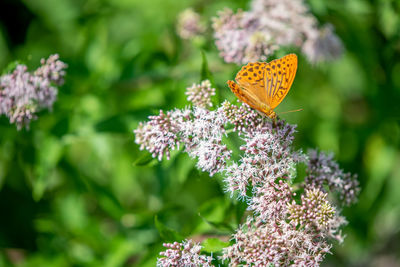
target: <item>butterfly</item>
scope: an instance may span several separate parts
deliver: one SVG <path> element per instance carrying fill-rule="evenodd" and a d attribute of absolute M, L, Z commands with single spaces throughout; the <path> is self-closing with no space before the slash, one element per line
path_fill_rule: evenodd
<path fill-rule="evenodd" d="M 296 54 L 289 54 L 281 58 L 268 62 L 259 62 L 249 63 L 240 70 L 235 77 L 236 83 L 230 79 L 227 83 L 232 92 L 243 102 L 247 104 L 251 107 L 271 118 L 275 119 L 277 116 L 274 110 L 282 101 L 289 91 L 294 80 L 296 74 L 298 62 Z"/>

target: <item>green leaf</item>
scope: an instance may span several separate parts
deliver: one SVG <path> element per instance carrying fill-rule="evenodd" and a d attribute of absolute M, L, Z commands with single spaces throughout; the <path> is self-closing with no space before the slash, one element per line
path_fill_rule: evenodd
<path fill-rule="evenodd" d="M 392 3 L 389 3 L 392 1 L 383 1 L 381 0 L 379 4 L 379 10 L 378 8 L 380 23 L 380 28 L 387 38 L 391 38 L 392 37 L 396 34 L 398 34 L 400 23 L 398 12 L 394 9 Z"/>
<path fill-rule="evenodd" d="M 201 81 L 208 79 L 209 79 L 211 83 L 212 76 L 208 66 L 208 64 L 205 52 L 203 50 L 201 51 L 202 57 L 201 75 Z M 212 83 L 213 85 L 213 82 Z"/>
<path fill-rule="evenodd" d="M 159 220 L 157 215 L 156 214 L 154 221 L 155 219 L 155 225 L 162 239 L 166 241 L 180 241 L 184 239 L 178 232 L 166 226 L 162 223 Z"/>
<path fill-rule="evenodd" d="M 144 153 L 135 160 L 133 164 L 135 166 L 146 166 L 148 165 L 155 160 L 150 153 Z"/>
<path fill-rule="evenodd" d="M 207 58 L 205 53 L 202 49 L 201 54 L 202 52 L 202 59 L 201 76 L 201 81 L 206 80 L 208 79 L 211 83 L 212 86 L 215 86 L 215 84 L 213 76 L 209 69 Z"/>
<path fill-rule="evenodd" d="M 64 147 L 62 143 L 56 138 L 42 133 L 38 133 L 37 136 L 36 152 L 38 161 L 36 162 L 35 169 L 35 175 L 33 181 L 33 197 L 36 201 L 40 200 L 48 186 L 49 186 L 54 175 L 54 172 L 58 163 L 62 156 Z"/>
<path fill-rule="evenodd" d="M 70 125 L 69 117 L 65 116 L 61 118 L 60 118 L 56 124 L 54 125 L 50 131 L 52 134 L 58 137 L 61 137 L 67 134 L 69 129 Z"/>
<path fill-rule="evenodd" d="M 216 229 L 222 232 L 233 232 L 234 230 L 232 226 L 227 223 L 223 222 L 221 222 L 211 221 L 206 219 L 199 214 L 200 217 L 207 223 L 212 226 Z"/>
<path fill-rule="evenodd" d="M 212 87 L 216 88 L 216 86 L 213 75 L 209 69 L 207 58 L 205 53 L 203 49 L 201 52 L 202 54 L 202 58 L 201 77 L 201 81 L 206 80 L 208 79 L 210 82 Z M 220 99 L 219 90 L 216 90 L 215 95 L 213 98 L 213 105 L 216 106 L 218 105 L 220 101 L 218 100 Z"/>
<path fill-rule="evenodd" d="M 225 219 L 226 213 L 230 206 L 230 200 L 228 200 L 224 198 L 217 197 L 215 198 L 209 199 L 209 200 L 203 203 L 199 209 L 199 213 L 200 213 L 202 217 L 206 218 L 208 220 L 218 221 L 222 221 Z"/>
<path fill-rule="evenodd" d="M 110 252 L 104 262 L 104 266 L 106 267 L 119 266 L 124 266 L 124 264 L 135 252 L 137 253 L 141 247 L 138 243 L 132 242 L 132 241 L 128 239 L 129 240 L 118 240 L 114 242 L 115 244 L 110 248 Z"/>
<path fill-rule="evenodd" d="M 228 232 L 233 232 L 233 228 L 229 223 L 225 222 L 227 213 L 230 207 L 230 202 L 227 201 L 227 199 L 215 198 L 206 202 L 200 207 L 199 212 L 199 216 L 207 223 L 217 229 L 223 232 L 230 231 Z"/>
<path fill-rule="evenodd" d="M 244 214 L 247 209 L 247 204 L 245 202 L 241 201 L 237 201 L 236 205 L 235 206 L 236 220 L 237 224 L 243 223 L 242 222 L 242 221 Z"/>
<path fill-rule="evenodd" d="M 117 114 L 117 115 L 112 116 L 103 120 L 99 122 L 95 125 L 95 128 L 97 132 L 103 132 L 122 133 L 126 133 L 128 132 L 128 128 L 124 119 L 122 115 Z"/>
<path fill-rule="evenodd" d="M 16 66 L 22 64 L 21 61 L 16 60 L 11 62 L 3 69 L 2 74 L 3 75 L 10 73 L 15 70 Z"/>
<path fill-rule="evenodd" d="M 213 253 L 221 251 L 224 248 L 229 246 L 230 244 L 230 242 L 225 242 L 217 238 L 207 238 L 209 239 L 205 239 L 202 243 L 202 247 L 203 245 L 202 251 L 209 253 Z"/>

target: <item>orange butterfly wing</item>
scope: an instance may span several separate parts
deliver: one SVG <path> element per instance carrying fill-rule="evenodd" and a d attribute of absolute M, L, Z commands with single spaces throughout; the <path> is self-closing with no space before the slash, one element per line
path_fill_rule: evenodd
<path fill-rule="evenodd" d="M 238 83 L 239 87 L 243 88 L 249 92 L 262 103 L 266 103 L 265 82 L 264 83 L 265 75 L 265 68 L 267 64 L 266 62 L 256 62 L 252 63 L 248 63 L 247 65 L 243 66 L 241 70 L 237 74 L 235 78 L 236 82 Z"/>
<path fill-rule="evenodd" d="M 263 62 L 255 62 L 253 63 L 249 63 L 240 70 L 237 74 L 235 78 L 237 84 L 232 81 L 228 81 L 228 84 L 232 92 L 243 102 L 247 104 L 254 109 L 267 114 L 270 109 L 266 104 L 266 96 L 264 79 L 265 75 L 264 71 L 267 63 Z"/>
<path fill-rule="evenodd" d="M 232 92 L 243 102 L 247 104 L 251 107 L 263 113 L 272 118 L 276 116 L 272 109 L 278 106 L 287 94 L 294 80 L 297 69 L 297 56 L 294 54 L 289 54 L 280 59 L 274 60 L 268 63 L 264 62 L 258 62 L 250 63 L 243 67 L 237 74 L 235 79 L 237 83 L 228 80 L 228 84 Z"/>
<path fill-rule="evenodd" d="M 247 104 L 254 109 L 261 111 L 262 111 L 262 103 L 257 98 L 257 97 L 245 88 L 241 87 L 233 81 L 229 80 L 227 83 L 233 93 L 243 102 Z"/>
<path fill-rule="evenodd" d="M 266 101 L 267 105 L 272 109 L 276 108 L 282 101 L 289 91 L 294 80 L 296 74 L 298 62 L 296 54 L 290 54 L 278 59 L 274 60 L 268 63 L 265 68 L 265 77 Z"/>

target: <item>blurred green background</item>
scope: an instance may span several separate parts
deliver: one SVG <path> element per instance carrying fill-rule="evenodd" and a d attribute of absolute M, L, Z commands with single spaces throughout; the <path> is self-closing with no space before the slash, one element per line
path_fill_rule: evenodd
<path fill-rule="evenodd" d="M 105 0 L 1 0 L 0 5 L 0 70 L 16 59 L 25 62 L 32 70 L 38 66 L 40 58 L 56 53 L 69 65 L 65 85 L 61 87 L 53 112 L 43 111 L 28 130 L 17 131 L 3 115 L 0 120 L 0 266 L 154 266 L 163 242 L 168 241 L 173 229 L 177 236 L 192 237 L 214 234 L 229 234 L 236 228 L 244 205 L 224 195 L 221 177 L 211 177 L 194 169 L 195 162 L 185 154 L 173 153 L 170 161 L 149 161 L 147 152 L 138 149 L 132 132 L 142 120 L 162 109 L 182 108 L 187 104 L 184 93 L 186 87 L 199 80 L 202 61 L 201 50 L 205 49 L 210 69 L 216 82 L 220 103 L 223 99 L 236 100 L 225 85 L 226 80 L 233 78 L 239 66 L 224 63 L 218 55 L 209 28 L 208 37 L 200 42 L 182 41 L 176 34 L 175 28 L 177 13 L 190 6 L 200 13 L 210 27 L 210 18 L 225 7 L 249 9 L 249 1 Z M 342 211 L 350 223 L 343 231 L 347 236 L 343 245 L 334 244 L 333 255 L 328 255 L 323 266 L 400 266 L 400 152 L 400 1 L 388 0 L 307 0 L 311 10 L 321 23 L 332 23 L 345 48 L 345 54 L 336 61 L 312 66 L 301 54 L 296 78 L 290 93 L 276 111 L 283 111 L 300 108 L 305 111 L 283 115 L 286 120 L 297 125 L 296 147 L 305 150 L 313 147 L 334 152 L 343 170 L 358 173 L 362 189 L 358 203 Z"/>

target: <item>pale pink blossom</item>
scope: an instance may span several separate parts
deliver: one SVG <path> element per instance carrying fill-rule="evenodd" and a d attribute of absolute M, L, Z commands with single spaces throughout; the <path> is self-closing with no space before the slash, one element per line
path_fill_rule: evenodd
<path fill-rule="evenodd" d="M 223 250 L 223 259 L 233 266 L 243 265 L 252 266 L 318 266 L 332 247 L 331 240 L 344 241 L 341 229 L 347 222 L 340 214 L 340 206 L 354 202 L 359 191 L 358 183 L 355 177 L 342 171 L 331 155 L 327 155 L 312 150 L 307 154 L 292 147 L 297 127 L 279 119 L 271 120 L 254 111 L 247 104 L 234 105 L 226 101 L 213 111 L 196 105 L 193 100 L 194 106 L 166 112 L 161 111 L 159 116 L 149 116 L 150 121 L 143 123 L 135 130 L 137 143 L 161 160 L 163 154 L 169 155 L 169 150 L 174 149 L 181 145 L 186 153 L 197 160 L 197 168 L 212 175 L 219 173 L 223 178 L 225 189 L 231 196 L 247 202 L 250 213 L 245 224 L 239 227 L 233 237 L 234 243 Z M 164 258 L 159 259 L 159 264 L 172 264 L 163 266 L 179 266 L 183 251 L 182 244 L 175 243 L 167 246 L 169 250 L 163 254 Z M 235 135 L 241 143 L 239 154 L 234 154 L 226 141 L 231 135 Z M 306 166 L 306 175 L 303 182 L 293 184 L 297 166 L 302 164 Z M 200 100 L 208 98 L 207 94 L 198 93 L 202 90 L 193 90 Z M 296 202 L 296 194 L 300 194 L 300 201 Z M 190 266 L 193 261 L 189 260 L 184 263 Z M 339 195 L 336 202 L 329 201 Z"/>
<path fill-rule="evenodd" d="M 331 246 L 321 237 L 312 232 L 299 228 L 292 224 L 288 223 L 284 220 L 270 220 L 265 222 L 258 219 L 254 219 L 249 217 L 246 223 L 240 227 L 233 236 L 234 244 L 224 249 L 222 259 L 229 262 L 229 266 L 317 266 L 321 263 L 325 255 L 330 252 Z"/>
<path fill-rule="evenodd" d="M 308 153 L 307 170 L 307 174 L 305 178 L 305 186 L 307 187 L 318 188 L 323 191 L 326 185 L 331 192 L 338 196 L 340 202 L 338 203 L 345 205 L 349 205 L 356 202 L 358 194 L 360 190 L 357 176 L 350 173 L 346 173 L 341 169 L 339 167 L 338 163 L 333 160 L 333 154 L 328 154 L 314 150 L 310 150 Z"/>
<path fill-rule="evenodd" d="M 257 61 L 266 61 L 277 49 L 287 46 L 297 46 L 303 51 L 311 62 L 315 62 L 338 57 L 341 53 L 343 49 L 340 40 L 335 36 L 332 25 L 320 27 L 318 21 L 311 13 L 303 0 L 252 0 L 250 11 L 245 11 L 239 10 L 235 13 L 231 10 L 227 8 L 219 12 L 217 17 L 213 18 L 213 26 L 215 41 L 217 47 L 225 61 L 240 64 Z"/>
<path fill-rule="evenodd" d="M 200 15 L 191 8 L 189 8 L 184 10 L 178 15 L 177 28 L 177 32 L 179 36 L 183 39 L 191 39 L 202 34 L 206 31 L 206 26 L 201 20 L 201 19 Z"/>
<path fill-rule="evenodd" d="M 200 253 L 202 248 L 200 244 L 196 243 L 192 240 L 186 240 L 181 243 L 176 242 L 172 243 L 164 243 L 163 246 L 168 249 L 160 253 L 161 257 L 157 259 L 157 266 L 162 267 L 176 267 L 180 266 L 195 267 L 209 267 L 213 266 L 210 262 L 214 259 L 210 256 L 202 255 Z"/>
<path fill-rule="evenodd" d="M 194 84 L 186 89 L 187 100 L 193 103 L 193 105 L 199 107 L 203 108 L 207 108 L 212 107 L 212 104 L 211 97 L 215 95 L 215 88 L 212 88 L 211 84 L 209 80 L 205 80 L 198 84 Z"/>
<path fill-rule="evenodd" d="M 29 127 L 30 121 L 37 118 L 37 114 L 40 110 L 47 109 L 51 110 L 57 96 L 57 87 L 64 83 L 65 70 L 67 65 L 59 60 L 59 55 L 51 55 L 47 60 L 41 59 L 41 65 L 37 70 L 32 73 L 28 72 L 27 66 L 20 64 L 10 73 L 0 77 L 0 115 L 4 114 L 8 117 L 11 123 L 15 123 L 19 130 L 24 126 Z"/>

